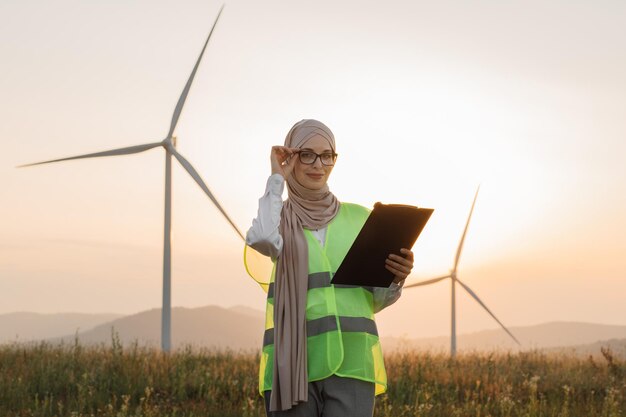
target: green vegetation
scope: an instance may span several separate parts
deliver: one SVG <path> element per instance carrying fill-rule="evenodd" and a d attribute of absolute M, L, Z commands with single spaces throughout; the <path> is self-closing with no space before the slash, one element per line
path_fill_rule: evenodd
<path fill-rule="evenodd" d="M 136 346 L 123 347 L 114 336 L 112 346 L 86 347 L 79 345 L 52 345 L 44 343 L 33 345 L 0 345 L 0 415 L 45 417 L 60 416 L 108 416 L 112 417 L 141 416 L 264 416 L 263 404 L 257 393 L 258 354 L 184 350 L 169 355 Z M 375 416 L 396 416 L 555 417 L 626 417 L 626 364 L 614 358 L 609 350 L 603 350 L 604 358 L 597 359 L 545 354 L 537 352 L 515 354 L 485 353 L 462 354 L 452 361 L 444 354 L 408 352 L 388 355 L 386 361 L 390 384 L 388 393 L 377 398 Z"/>

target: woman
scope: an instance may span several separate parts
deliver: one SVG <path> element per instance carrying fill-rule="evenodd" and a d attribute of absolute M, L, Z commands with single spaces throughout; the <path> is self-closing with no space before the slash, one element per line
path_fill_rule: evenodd
<path fill-rule="evenodd" d="M 329 191 L 327 182 L 337 157 L 334 136 L 328 127 L 316 120 L 306 119 L 295 124 L 287 134 L 284 146 L 273 146 L 271 152 L 272 174 L 268 180 L 265 194 L 259 201 L 258 215 L 247 234 L 246 244 L 274 260 L 274 269 L 269 287 L 259 388 L 265 399 L 267 416 L 369 416 L 373 414 L 374 396 L 386 391 L 386 376 L 373 313 L 397 301 L 403 284 L 413 265 L 413 253 L 408 249 L 402 249 L 403 257 L 391 253 L 386 261 L 386 268 L 396 276 L 390 289 L 332 285 L 331 279 L 368 216 L 370 210 L 354 204 L 342 203 Z M 285 180 L 288 188 L 288 198 L 283 204 L 282 195 Z"/>

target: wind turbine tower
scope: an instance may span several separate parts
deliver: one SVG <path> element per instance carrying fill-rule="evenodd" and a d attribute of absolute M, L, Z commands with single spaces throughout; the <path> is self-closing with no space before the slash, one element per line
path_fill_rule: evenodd
<path fill-rule="evenodd" d="M 515 337 L 498 319 L 476 294 L 473 290 L 459 279 L 457 273 L 459 261 L 471 218 L 473 212 L 480 187 L 480 185 L 476 191 L 475 195 L 466 224 L 457 249 L 453 267 L 447 275 L 434 278 L 404 286 L 404 289 L 433 284 L 448 278 L 451 280 L 451 340 L 450 353 L 453 358 L 456 354 L 457 349 L 456 332 L 456 283 L 466 290 L 470 296 L 476 300 L 487 312 L 507 333 L 519 346 L 521 344 Z"/>

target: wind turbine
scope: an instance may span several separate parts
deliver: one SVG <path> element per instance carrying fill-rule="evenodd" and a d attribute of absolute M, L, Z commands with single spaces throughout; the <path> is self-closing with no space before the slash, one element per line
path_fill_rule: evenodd
<path fill-rule="evenodd" d="M 241 238 L 245 240 L 244 236 L 227 214 L 213 195 L 196 170 L 176 149 L 176 138 L 173 134 L 197 70 L 210 38 L 224 7 L 222 6 L 208 36 L 192 71 L 183 90 L 175 108 L 167 135 L 162 141 L 99 152 L 64 158 L 17 166 L 18 168 L 77 159 L 124 155 L 139 153 L 159 146 L 165 148 L 165 193 L 164 228 L 163 271 L 162 329 L 161 336 L 161 343 L 163 351 L 170 352 L 171 344 L 171 218 L 171 157 L 174 156 L 205 193 L 234 229 Z"/>
<path fill-rule="evenodd" d="M 433 284 L 448 278 L 451 278 L 451 355 L 453 358 L 456 354 L 456 294 L 455 287 L 457 282 L 468 292 L 470 296 L 476 300 L 513 339 L 518 345 L 522 345 L 515 337 L 500 321 L 480 299 L 472 289 L 460 280 L 458 279 L 457 270 L 461 253 L 468 228 L 480 187 L 479 185 L 476 192 L 467 221 L 457 250 L 453 267 L 448 275 L 438 277 L 412 284 L 404 286 L 404 289 Z"/>

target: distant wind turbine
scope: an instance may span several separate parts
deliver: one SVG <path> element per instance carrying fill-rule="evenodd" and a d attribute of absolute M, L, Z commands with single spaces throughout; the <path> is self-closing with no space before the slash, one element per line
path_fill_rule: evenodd
<path fill-rule="evenodd" d="M 177 103 L 171 121 L 170 127 L 166 137 L 160 142 L 151 143 L 58 159 L 17 166 L 24 167 L 76 159 L 123 155 L 138 153 L 160 146 L 166 150 L 165 165 L 165 199 L 163 277 L 162 324 L 161 343 L 163 351 L 170 351 L 171 347 L 171 240 L 170 236 L 171 228 L 171 156 L 173 155 L 201 188 L 243 240 L 244 236 L 218 202 L 193 166 L 176 150 L 176 138 L 173 134 L 181 113 L 194 78 L 199 65 L 212 33 L 222 12 L 224 6 L 222 6 L 208 36 L 194 67 Z"/>
<path fill-rule="evenodd" d="M 456 354 L 456 303 L 455 284 L 458 282 L 496 321 L 511 337 L 519 345 L 521 344 L 515 337 L 498 319 L 471 289 L 458 278 L 457 273 L 457 269 L 461 253 L 468 228 L 480 187 L 479 185 L 476 192 L 467 221 L 457 250 L 453 268 L 451 269 L 450 274 L 443 276 L 404 286 L 404 289 L 433 284 L 442 280 L 449 278 L 451 279 L 451 355 L 453 358 Z"/>

